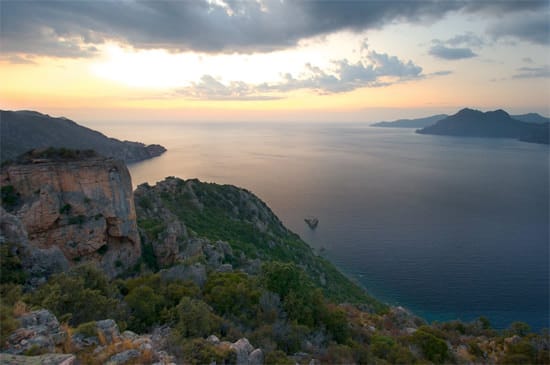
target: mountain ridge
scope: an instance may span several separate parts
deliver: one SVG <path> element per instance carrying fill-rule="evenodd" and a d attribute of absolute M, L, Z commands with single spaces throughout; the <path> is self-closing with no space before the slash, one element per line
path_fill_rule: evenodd
<path fill-rule="evenodd" d="M 85 150 L 91 149 L 102 155 L 122 160 L 128 163 L 136 162 L 159 156 L 166 151 L 166 148 L 157 144 L 146 145 L 140 142 L 124 141 L 109 137 L 98 131 L 85 127 L 66 117 L 55 117 L 35 111 L 27 110 L 14 111 L 0 110 L 0 156 L 2 161 L 10 160 L 32 149 L 41 149 L 51 147 Z"/>
<path fill-rule="evenodd" d="M 430 126 L 417 130 L 416 133 L 421 134 L 444 135 L 448 136 L 467 137 L 506 138 L 514 138 L 526 142 L 544 144 L 549 144 L 549 123 L 539 124 L 520 121 L 513 118 L 505 111 L 501 109 L 484 112 L 468 108 L 463 108 L 455 114 L 447 117 Z"/>
<path fill-rule="evenodd" d="M 448 114 L 438 114 L 419 118 L 410 118 L 400 119 L 392 121 L 382 121 L 370 125 L 376 127 L 405 128 L 422 128 L 427 127 L 434 124 L 439 121 L 449 116 Z M 511 115 L 512 118 L 523 122 L 531 123 L 542 124 L 550 122 L 550 118 L 541 115 L 537 113 L 527 113 L 525 114 Z"/>

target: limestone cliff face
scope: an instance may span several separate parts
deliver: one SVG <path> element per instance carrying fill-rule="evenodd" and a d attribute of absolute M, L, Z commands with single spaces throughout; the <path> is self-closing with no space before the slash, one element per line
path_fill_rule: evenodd
<path fill-rule="evenodd" d="M 91 157 L 83 159 L 69 159 L 63 160 L 37 159 L 31 163 L 10 165 L 2 169 L 2 182 L 3 192 L 7 190 L 11 195 L 10 206 L 3 205 L 12 214 L 20 219 L 28 237 L 29 244 L 38 249 L 59 248 L 70 265 L 86 261 L 97 262 L 109 275 L 114 276 L 135 264 L 141 254 L 141 247 L 136 222 L 136 214 L 134 206 L 131 179 L 127 168 L 121 161 L 99 157 Z"/>

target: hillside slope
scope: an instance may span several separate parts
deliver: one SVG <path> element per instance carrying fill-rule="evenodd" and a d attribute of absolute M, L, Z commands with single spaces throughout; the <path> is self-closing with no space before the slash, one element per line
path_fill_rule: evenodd
<path fill-rule="evenodd" d="M 321 288 L 329 298 L 337 302 L 358 302 L 372 306 L 373 311 L 383 309 L 384 305 L 366 294 L 364 290 L 347 278 L 325 259 L 319 256 L 297 235 L 287 229 L 266 204 L 249 191 L 234 186 L 205 183 L 195 179 L 187 180 L 170 177 L 152 187 L 146 184 L 140 185 L 135 192 L 135 203 L 138 219 L 138 225 L 145 233 L 143 237 L 144 244 L 150 243 L 158 264 L 170 264 L 179 259 L 190 258 L 183 252 L 190 252 L 189 245 L 196 245 L 197 239 L 207 239 L 211 244 L 221 241 L 229 243 L 233 252 L 228 261 L 234 268 L 259 269 L 260 263 L 271 261 L 291 262 L 301 267 L 315 284 Z"/>
<path fill-rule="evenodd" d="M 165 148 L 159 145 L 145 145 L 139 142 L 121 141 L 113 138 L 109 138 L 101 133 L 79 125 L 73 121 L 62 117 L 57 118 L 34 111 L 2 111 L 0 113 L 0 156 L 2 161 L 13 159 L 19 155 L 32 149 L 52 147 L 86 150 L 91 149 L 104 156 L 122 160 L 127 163 L 140 161 L 157 156 L 165 152 Z"/>

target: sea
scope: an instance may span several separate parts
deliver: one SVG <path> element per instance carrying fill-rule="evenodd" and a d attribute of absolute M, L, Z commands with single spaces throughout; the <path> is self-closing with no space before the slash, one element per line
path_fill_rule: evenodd
<path fill-rule="evenodd" d="M 373 127 L 365 123 L 224 123 L 158 122 L 115 122 L 87 123 L 90 127 L 120 139 L 162 144 L 169 150 L 160 157 L 129 165 L 134 186 L 147 182 L 152 184 L 169 176 L 235 185 L 248 189 L 265 201 L 287 226 L 375 297 L 392 305 L 400 305 L 429 321 L 463 320 L 470 321 L 482 316 L 487 317 L 494 328 L 505 328 L 515 321 L 527 322 L 535 331 L 549 326 L 549 146 L 521 142 L 510 139 L 466 138 L 414 134 L 414 129 Z M 313 215 L 320 220 L 316 229 L 311 230 L 303 220 Z"/>

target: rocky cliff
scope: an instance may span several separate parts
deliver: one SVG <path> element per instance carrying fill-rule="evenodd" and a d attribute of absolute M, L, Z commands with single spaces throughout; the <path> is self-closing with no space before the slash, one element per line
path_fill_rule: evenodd
<path fill-rule="evenodd" d="M 114 276 L 134 265 L 141 255 L 141 248 L 136 223 L 136 219 L 130 174 L 123 162 L 90 154 L 86 156 L 43 156 L 37 153 L 28 155 L 21 163 L 4 166 L 1 173 L 2 197 L 3 208 L 1 220 L 2 234 L 4 241 L 9 241 L 23 252 L 23 263 L 35 274 L 53 271 L 82 262 L 94 262 L 100 265 L 109 276 Z M 48 266 L 39 270 L 36 265 Z"/>

